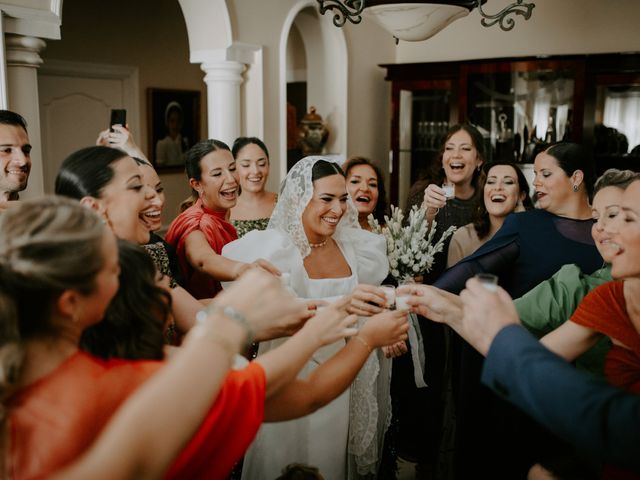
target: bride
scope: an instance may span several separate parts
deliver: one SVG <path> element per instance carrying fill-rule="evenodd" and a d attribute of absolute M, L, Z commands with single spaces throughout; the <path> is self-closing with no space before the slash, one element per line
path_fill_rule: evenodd
<path fill-rule="evenodd" d="M 232 259 L 247 262 L 262 257 L 274 264 L 283 274 L 283 280 L 300 298 L 329 300 L 350 294 L 352 313 L 367 316 L 380 312 L 386 301 L 382 290 L 376 288 L 388 274 L 385 238 L 360 229 L 358 222 L 358 213 L 347 192 L 344 174 L 338 164 L 321 157 L 306 157 L 298 162 L 287 175 L 267 230 L 250 232 L 242 238 L 225 246 L 221 254 Z M 375 477 L 382 450 L 383 437 L 390 420 L 390 362 L 378 349 L 371 354 L 350 388 L 329 404 L 312 414 L 297 420 L 263 425 L 245 458 L 242 479 L 273 479 L 280 475 L 282 468 L 291 463 L 304 463 L 318 467 L 324 478 L 337 479 Z M 345 345 L 342 340 L 317 351 L 300 374 L 306 376 Z M 261 343 L 259 353 L 272 349 L 285 339 Z"/>

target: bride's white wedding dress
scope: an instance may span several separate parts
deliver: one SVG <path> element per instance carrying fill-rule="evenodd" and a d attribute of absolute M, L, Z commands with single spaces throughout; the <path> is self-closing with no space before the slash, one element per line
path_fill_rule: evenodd
<path fill-rule="evenodd" d="M 282 468 L 291 463 L 302 463 L 318 467 L 324 478 L 337 480 L 362 478 L 375 475 L 382 452 L 384 436 L 390 421 L 391 407 L 389 394 L 391 363 L 378 348 L 370 356 L 349 389 L 326 406 L 303 418 L 284 422 L 263 424 L 244 461 L 242 478 L 248 480 L 272 480 L 281 474 Z M 351 293 L 358 283 L 379 285 L 387 275 L 388 269 L 384 237 L 359 229 L 355 208 L 349 199 L 347 211 L 333 236 L 351 270 L 351 276 L 340 278 L 309 279 L 302 260 L 310 251 L 301 223 L 301 215 L 312 194 L 311 169 L 318 157 L 306 157 L 290 171 L 267 230 L 250 232 L 241 239 L 226 245 L 222 252 L 223 256 L 233 259 L 248 262 L 263 258 L 274 264 L 280 271 L 290 273 L 290 287 L 298 297 L 331 300 Z M 346 345 L 342 340 L 317 351 L 299 375 L 303 378 Z M 280 339 L 261 343 L 259 354 L 273 348 L 286 339 Z"/>

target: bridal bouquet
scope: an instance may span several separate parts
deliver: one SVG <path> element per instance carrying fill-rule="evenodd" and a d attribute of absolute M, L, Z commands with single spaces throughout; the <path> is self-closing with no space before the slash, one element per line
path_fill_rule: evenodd
<path fill-rule="evenodd" d="M 433 242 L 437 223 L 433 220 L 431 230 L 425 217 L 426 211 L 414 205 L 409 213 L 409 220 L 408 225 L 403 225 L 404 215 L 401 209 L 391 205 L 391 218 L 385 215 L 386 226 L 381 227 L 376 219 L 369 215 L 368 220 L 373 232 L 384 235 L 387 245 L 387 255 L 391 275 L 400 283 L 410 281 L 415 277 L 429 271 L 433 264 L 435 254 L 442 251 L 446 240 L 456 231 L 456 226 L 449 227 L 435 244 Z"/>

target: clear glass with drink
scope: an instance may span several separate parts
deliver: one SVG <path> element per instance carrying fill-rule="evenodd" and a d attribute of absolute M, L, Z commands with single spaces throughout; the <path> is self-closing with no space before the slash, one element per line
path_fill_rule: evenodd
<path fill-rule="evenodd" d="M 442 185 L 442 188 L 444 192 L 446 200 L 449 200 L 455 197 L 455 184 L 446 182 Z"/>
<path fill-rule="evenodd" d="M 406 301 L 411 297 L 411 293 L 404 293 L 402 294 L 396 294 L 396 310 L 407 310 L 412 307 Z M 410 279 L 405 280 L 400 282 L 399 286 L 410 285 L 416 284 L 414 283 L 416 282 Z"/>
<path fill-rule="evenodd" d="M 497 291 L 498 283 L 498 276 L 488 273 L 479 273 L 475 275 L 475 278 L 479 280 L 483 287 L 490 291 L 494 292 Z"/>
<path fill-rule="evenodd" d="M 386 302 L 389 309 L 393 309 L 395 307 L 396 297 L 395 288 L 393 285 L 385 284 L 384 284 L 379 287 L 383 290 L 383 291 L 386 298 Z"/>

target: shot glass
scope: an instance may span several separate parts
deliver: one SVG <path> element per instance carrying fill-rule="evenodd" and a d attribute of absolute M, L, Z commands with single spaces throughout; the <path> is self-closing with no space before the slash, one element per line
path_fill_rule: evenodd
<path fill-rule="evenodd" d="M 379 287 L 383 290 L 386 300 L 389 309 L 393 309 L 395 305 L 396 300 L 395 287 L 392 285 L 386 284 L 384 284 Z"/>
<path fill-rule="evenodd" d="M 455 184 L 451 183 L 444 183 L 442 186 L 446 199 L 447 200 L 451 199 L 455 197 Z"/>
<path fill-rule="evenodd" d="M 488 273 L 479 273 L 475 275 L 475 278 L 479 280 L 483 287 L 490 291 L 494 292 L 497 291 L 498 283 L 498 276 Z"/>
<path fill-rule="evenodd" d="M 402 294 L 396 296 L 396 309 L 399 310 L 406 310 L 411 308 L 411 307 L 407 302 L 411 295 L 409 294 Z"/>

